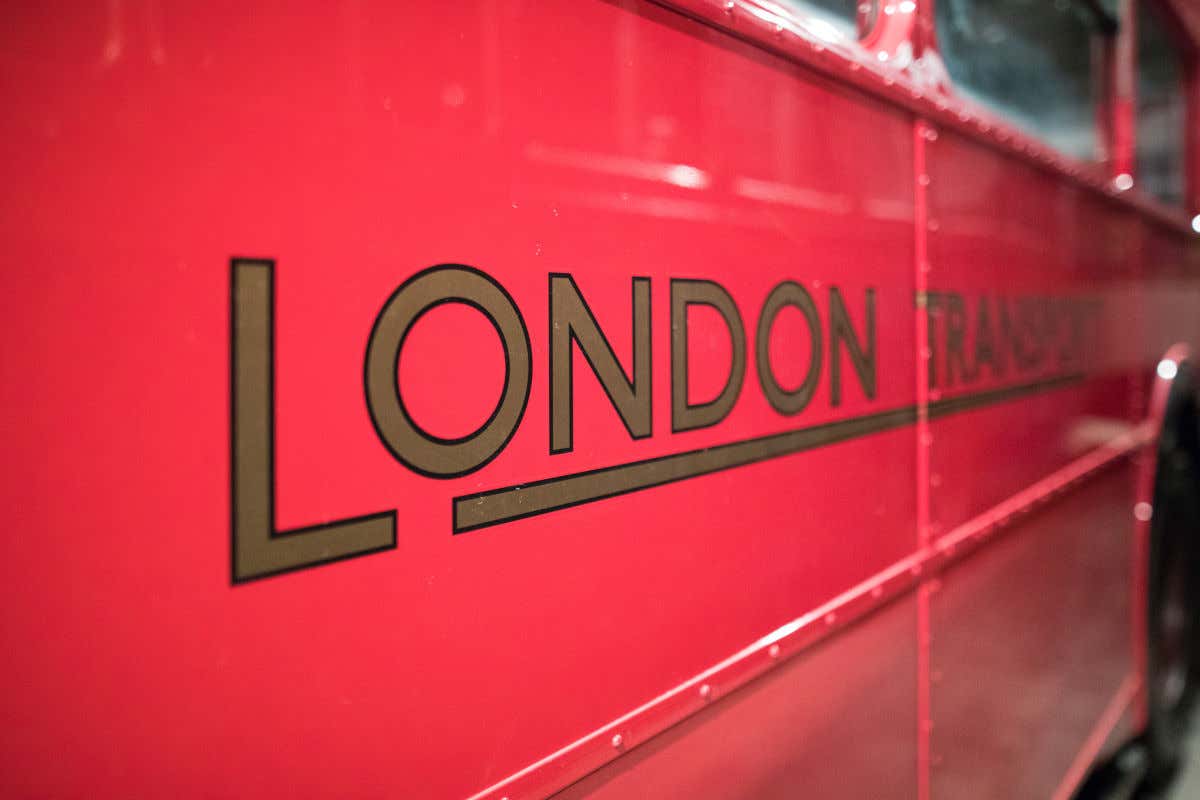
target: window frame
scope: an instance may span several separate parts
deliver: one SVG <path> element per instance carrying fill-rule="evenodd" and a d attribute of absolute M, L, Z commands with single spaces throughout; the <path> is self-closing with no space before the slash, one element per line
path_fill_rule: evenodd
<path fill-rule="evenodd" d="M 1042 132 L 1034 129 L 990 104 L 971 98 L 973 90 L 956 80 L 945 67 L 940 44 L 936 13 L 937 3 L 947 0 L 917 0 L 925 13 L 931 33 L 931 47 L 937 54 L 943 74 L 943 82 L 956 104 L 973 107 L 1013 128 L 1023 136 L 1035 141 L 1061 155 L 1065 159 L 1085 165 L 1104 165 L 1112 159 L 1114 150 L 1113 91 L 1115 81 L 1114 70 L 1120 38 L 1124 29 L 1096 0 L 1072 0 L 1086 7 L 1095 17 L 1095 34 L 1105 38 L 1100 64 L 1096 68 L 1094 89 L 1096 93 L 1094 127 L 1096 150 L 1095 156 L 1089 159 L 1059 148 Z"/>
<path fill-rule="evenodd" d="M 1128 38 L 1127 81 L 1128 96 L 1125 105 L 1129 118 L 1127 122 L 1129 132 L 1124 173 L 1132 176 L 1134 189 L 1148 202 L 1169 209 L 1182 209 L 1193 215 L 1200 211 L 1200 131 L 1196 131 L 1200 121 L 1200 45 L 1186 34 L 1188 26 L 1173 3 L 1166 0 L 1128 0 L 1124 4 L 1127 16 L 1123 34 Z M 1183 165 L 1183 194 L 1181 203 L 1177 205 L 1141 189 L 1137 173 L 1138 101 L 1138 33 L 1137 29 L 1139 12 L 1142 8 L 1157 17 L 1163 32 L 1170 38 L 1179 58 L 1182 72 L 1180 90 L 1184 106 Z"/>

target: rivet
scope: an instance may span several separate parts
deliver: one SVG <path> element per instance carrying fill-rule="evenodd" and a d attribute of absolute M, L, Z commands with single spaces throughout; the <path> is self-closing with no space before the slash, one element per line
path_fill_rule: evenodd
<path fill-rule="evenodd" d="M 921 271 L 924 273 L 929 273 L 932 268 L 930 262 L 924 260 L 921 265 Z"/>
<path fill-rule="evenodd" d="M 931 766 L 935 767 L 940 766 L 943 762 L 943 757 L 939 754 L 933 754 L 931 757 Z"/>
<path fill-rule="evenodd" d="M 926 140 L 932 142 L 938 140 L 938 134 L 937 130 L 931 127 L 926 127 L 924 132 L 924 136 Z"/>
<path fill-rule="evenodd" d="M 835 613 L 831 612 L 825 616 L 824 621 L 827 626 L 831 626 L 835 624 L 837 618 Z"/>
<path fill-rule="evenodd" d="M 930 389 L 929 392 L 929 401 L 936 401 L 940 400 L 941 396 L 940 390 L 936 389 Z"/>
<path fill-rule="evenodd" d="M 872 588 L 870 593 L 872 598 L 878 599 L 878 598 L 882 597 L 883 592 L 883 588 L 880 586 L 876 586 Z"/>
<path fill-rule="evenodd" d="M 923 360 L 929 360 L 932 355 L 932 350 L 928 347 L 926 347 L 921 349 L 921 356 Z"/>
<path fill-rule="evenodd" d="M 774 659 L 778 658 L 780 653 L 780 649 L 778 644 L 772 644 L 768 650 L 768 654 L 770 658 Z"/>
<path fill-rule="evenodd" d="M 939 222 L 935 219 L 930 219 L 927 224 L 928 230 L 932 232 L 936 232 L 940 226 Z"/>
<path fill-rule="evenodd" d="M 699 689 L 699 693 L 701 697 L 705 700 L 709 700 L 712 695 L 712 690 L 711 686 L 707 684 L 703 684 Z"/>
<path fill-rule="evenodd" d="M 942 481 L 940 474 L 932 474 L 930 477 L 930 486 L 937 487 L 941 485 Z"/>
<path fill-rule="evenodd" d="M 784 31 L 784 27 L 778 23 L 774 29 L 775 34 L 778 36 L 782 35 Z"/>
<path fill-rule="evenodd" d="M 1141 501 L 1134 506 L 1133 513 L 1135 518 L 1142 522 L 1146 522 L 1150 521 L 1153 515 L 1153 508 L 1149 502 Z"/>
<path fill-rule="evenodd" d="M 922 727 L 925 732 L 931 732 L 934 728 L 934 724 L 932 720 L 927 720 L 923 721 Z"/>
<path fill-rule="evenodd" d="M 918 563 L 913 565 L 910 571 L 913 576 L 919 576 L 922 571 L 922 565 Z"/>
<path fill-rule="evenodd" d="M 861 65 L 856 61 L 851 61 L 849 64 L 849 69 L 852 71 L 858 71 L 861 69 Z"/>
<path fill-rule="evenodd" d="M 931 182 L 930 176 L 927 174 L 922 174 L 918 176 L 918 181 L 919 185 L 924 186 L 929 186 Z"/>
<path fill-rule="evenodd" d="M 724 8 L 727 13 L 732 14 L 735 7 L 735 3 L 730 0 L 724 4 Z"/>
<path fill-rule="evenodd" d="M 612 747 L 616 749 L 621 749 L 624 744 L 624 740 L 622 735 L 619 732 L 618 734 L 614 734 L 611 740 Z"/>
<path fill-rule="evenodd" d="M 921 437 L 921 441 L 924 446 L 929 446 L 933 444 L 933 437 L 931 433 L 926 433 Z"/>

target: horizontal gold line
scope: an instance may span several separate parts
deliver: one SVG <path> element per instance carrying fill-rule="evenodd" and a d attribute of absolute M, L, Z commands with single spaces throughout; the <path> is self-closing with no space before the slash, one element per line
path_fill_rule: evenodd
<path fill-rule="evenodd" d="M 457 534 L 525 518 L 801 452 L 912 424 L 916 421 L 917 407 L 912 405 L 886 411 L 706 448 L 621 464 L 458 497 L 453 500 L 453 531 Z M 1081 379 L 1081 375 L 1067 375 L 1020 385 L 990 390 L 938 401 L 929 405 L 930 418 L 934 418 L 1063 386 Z"/>
<path fill-rule="evenodd" d="M 1055 389 L 1082 381 L 1085 376 L 1081 373 L 1073 373 L 1017 385 L 976 392 L 931 402 L 927 408 L 930 420 L 984 406 L 1016 399 L 1027 395 Z"/>
<path fill-rule="evenodd" d="M 679 481 L 778 457 L 910 424 L 915 420 L 915 407 L 908 407 L 723 445 L 613 466 L 490 491 L 454 499 L 454 532 L 458 533 Z"/>

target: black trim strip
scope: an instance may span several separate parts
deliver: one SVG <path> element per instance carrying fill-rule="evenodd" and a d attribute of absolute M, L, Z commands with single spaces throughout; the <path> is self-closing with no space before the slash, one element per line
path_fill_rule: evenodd
<path fill-rule="evenodd" d="M 789 455 L 909 425 L 917 420 L 917 406 L 909 406 L 736 442 L 545 479 L 453 498 L 452 504 L 453 532 L 458 534 L 705 475 Z M 1082 374 L 1072 374 L 930 402 L 928 412 L 931 419 L 1062 387 L 1082 381 Z"/>

